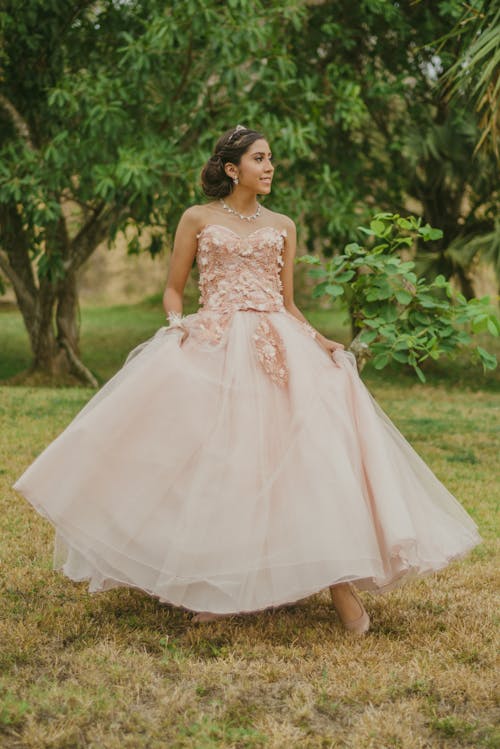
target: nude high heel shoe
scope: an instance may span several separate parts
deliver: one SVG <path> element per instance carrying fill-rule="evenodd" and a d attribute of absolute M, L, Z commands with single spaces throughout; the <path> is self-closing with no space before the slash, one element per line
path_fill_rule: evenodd
<path fill-rule="evenodd" d="M 345 628 L 357 635 L 364 635 L 368 630 L 370 626 L 370 618 L 364 607 L 363 603 L 351 582 L 347 583 L 350 592 L 359 605 L 361 612 L 360 616 L 354 619 L 346 619 L 335 603 L 333 588 L 336 586 L 329 586 L 329 588 L 333 604 Z"/>

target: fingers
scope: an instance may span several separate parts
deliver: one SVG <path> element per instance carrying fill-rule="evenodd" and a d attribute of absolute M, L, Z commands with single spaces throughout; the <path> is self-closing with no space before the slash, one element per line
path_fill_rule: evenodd
<path fill-rule="evenodd" d="M 181 346 L 188 337 L 189 336 L 189 332 L 187 329 L 183 328 L 183 332 L 182 337 L 181 337 L 179 342 L 179 346 Z"/>

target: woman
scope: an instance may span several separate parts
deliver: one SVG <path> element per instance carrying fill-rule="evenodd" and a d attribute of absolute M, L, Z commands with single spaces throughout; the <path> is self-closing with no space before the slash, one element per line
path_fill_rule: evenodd
<path fill-rule="evenodd" d="M 270 194 L 274 171 L 269 144 L 261 133 L 239 126 L 222 135 L 202 173 L 202 186 L 210 201 L 187 209 L 178 225 L 163 301 L 169 324 L 131 352 L 121 370 L 95 395 L 57 439 L 34 462 L 14 485 L 56 528 L 54 565 L 74 580 L 88 580 L 91 593 L 123 585 L 137 587 L 164 601 L 195 612 L 194 621 L 206 621 L 229 614 L 258 611 L 296 601 L 328 587 L 341 621 L 348 630 L 361 635 L 368 631 L 371 622 L 355 587 L 378 594 L 439 569 L 468 552 L 482 540 L 472 519 L 412 449 L 367 391 L 357 373 L 353 355 L 311 327 L 294 303 L 293 276 L 296 236 L 294 221 L 262 206 L 256 196 Z M 199 268 L 200 310 L 183 316 L 183 290 L 195 258 Z"/>

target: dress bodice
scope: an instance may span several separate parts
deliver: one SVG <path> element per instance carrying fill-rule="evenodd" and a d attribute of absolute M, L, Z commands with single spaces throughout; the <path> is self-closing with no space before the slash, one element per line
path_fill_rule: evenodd
<path fill-rule="evenodd" d="M 310 334 L 315 332 L 308 323 L 298 320 L 285 310 L 283 294 L 283 286 L 280 273 L 283 266 L 286 231 L 270 226 L 261 227 L 244 236 L 223 225 L 209 223 L 197 234 L 198 244 L 196 257 L 199 270 L 200 309 L 184 321 L 183 325 L 189 332 L 186 345 L 210 348 L 224 346 L 235 314 L 240 311 L 253 311 L 251 339 L 258 360 L 273 382 L 280 386 L 286 386 L 289 374 L 283 340 L 270 314 L 278 312 L 294 320 L 293 324 L 302 328 Z"/>
<path fill-rule="evenodd" d="M 265 312 L 280 311 L 283 307 L 282 285 L 280 274 L 284 261 L 282 256 L 285 244 L 286 230 L 279 230 L 270 226 L 262 227 L 245 236 L 241 236 L 229 228 L 219 224 L 207 224 L 198 235 L 197 261 L 199 269 L 199 285 L 200 293 L 199 302 L 204 309 L 225 312 L 248 309 Z"/>

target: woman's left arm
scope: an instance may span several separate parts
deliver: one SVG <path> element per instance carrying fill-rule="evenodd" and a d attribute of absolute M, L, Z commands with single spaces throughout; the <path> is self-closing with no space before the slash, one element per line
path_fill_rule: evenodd
<path fill-rule="evenodd" d="M 285 246 L 283 258 L 284 262 L 281 272 L 282 288 L 284 303 L 286 310 L 304 324 L 308 331 L 328 353 L 340 349 L 344 349 L 343 344 L 337 342 L 326 338 L 310 324 L 296 305 L 294 301 L 294 263 L 296 252 L 296 227 L 294 222 L 287 217 L 286 228 Z"/>

